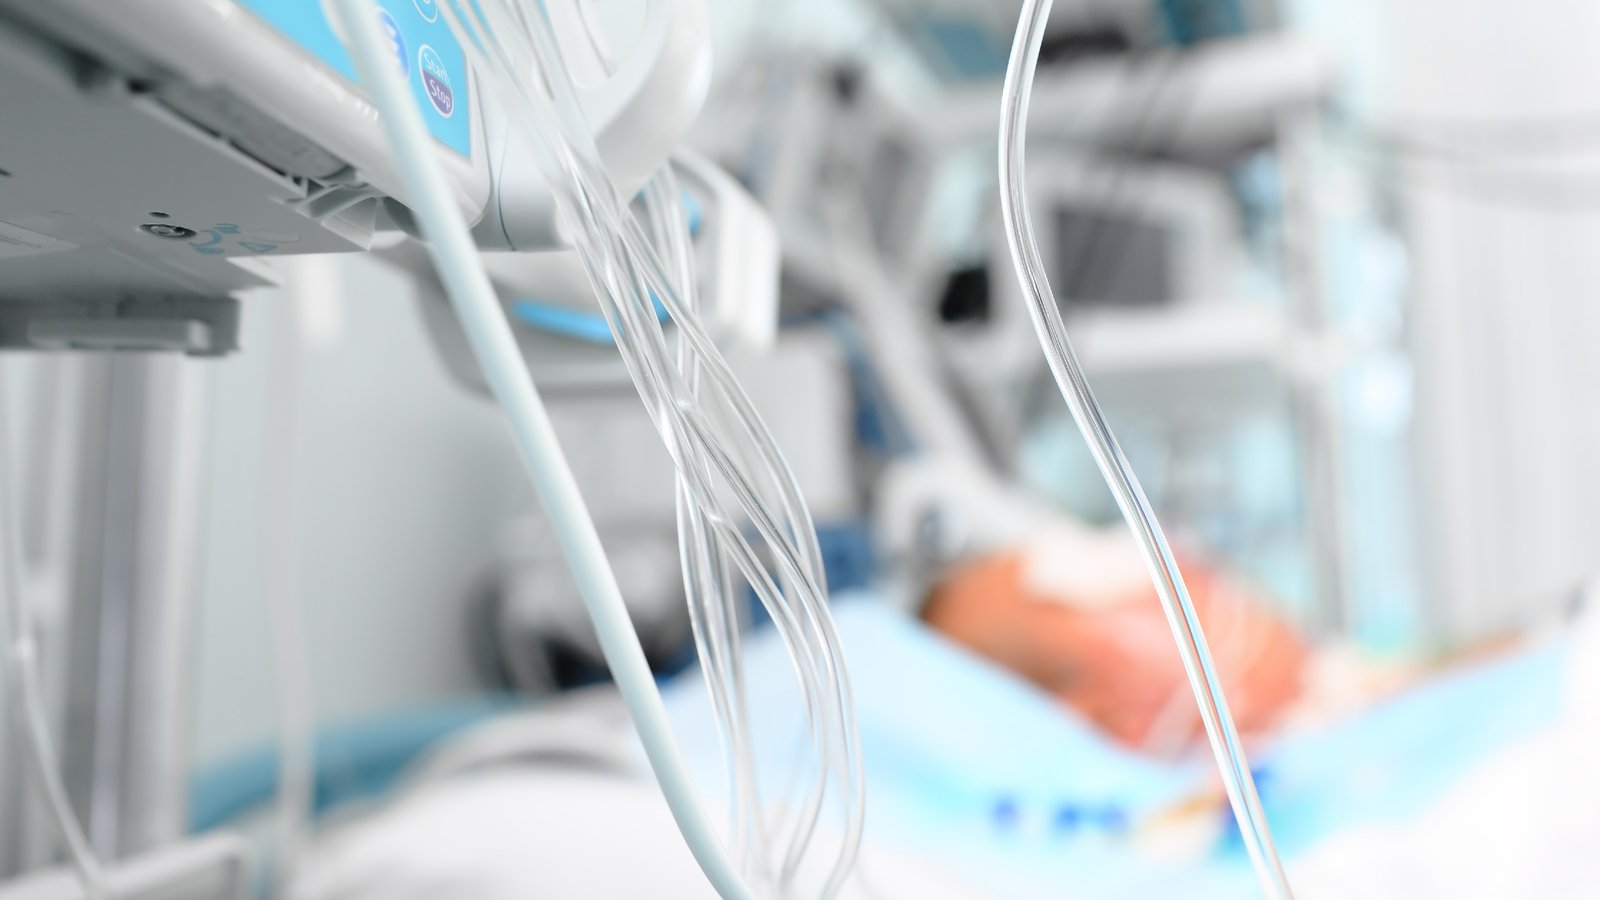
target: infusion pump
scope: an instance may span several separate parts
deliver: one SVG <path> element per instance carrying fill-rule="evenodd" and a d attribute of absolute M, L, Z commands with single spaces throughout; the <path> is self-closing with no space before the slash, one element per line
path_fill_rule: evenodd
<path fill-rule="evenodd" d="M 364 95 L 328 4 L 313 0 L 0 0 L 0 348 L 173 350 L 194 355 L 222 355 L 237 346 L 238 291 L 276 283 L 279 256 L 366 251 L 379 231 L 416 232 L 374 107 Z M 479 83 L 438 5 L 461 0 L 379 0 L 374 10 L 393 47 L 394 64 L 406 78 L 480 246 L 486 250 L 548 250 L 561 246 L 549 196 L 509 118 Z M 608 76 L 595 60 L 574 6 L 546 2 L 605 161 L 620 189 L 634 191 L 670 156 L 703 101 L 711 73 L 704 0 L 652 0 L 635 45 Z"/>

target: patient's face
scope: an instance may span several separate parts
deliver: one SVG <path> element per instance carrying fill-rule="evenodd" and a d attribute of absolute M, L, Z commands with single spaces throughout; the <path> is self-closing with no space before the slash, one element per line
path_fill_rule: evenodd
<path fill-rule="evenodd" d="M 1082 713 L 1119 740 L 1140 749 L 1171 749 L 1201 736 L 1199 720 L 1174 641 L 1156 594 L 1147 581 L 1121 590 L 1127 596 L 1075 598 L 1043 596 L 1023 578 L 1020 556 L 1009 552 L 980 559 L 957 570 L 936 589 L 924 614 L 929 623 L 952 639 L 1026 677 Z M 1266 729 L 1299 692 L 1307 651 L 1304 641 L 1246 591 L 1199 563 L 1184 563 L 1185 578 L 1211 647 L 1232 711 L 1241 730 L 1248 732 Z"/>

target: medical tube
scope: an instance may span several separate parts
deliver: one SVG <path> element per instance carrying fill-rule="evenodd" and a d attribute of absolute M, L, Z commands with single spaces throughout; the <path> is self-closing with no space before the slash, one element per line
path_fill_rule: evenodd
<path fill-rule="evenodd" d="M 652 346 L 640 330 L 660 327 L 654 316 L 626 304 L 618 310 L 619 347 L 649 406 L 663 412 L 662 435 L 694 498 L 707 498 L 716 492 L 710 481 L 713 468 L 722 474 L 735 467 L 725 447 L 715 450 L 706 446 L 709 442 L 708 425 L 699 414 L 689 414 L 656 394 L 664 377 L 659 346 Z M 734 515 L 722 510 L 710 521 L 712 535 L 730 551 L 732 561 L 749 582 L 786 639 L 786 648 L 804 692 L 807 722 L 818 754 L 825 753 L 825 738 L 818 730 L 818 722 L 826 717 L 825 700 L 811 675 L 821 664 L 813 643 L 802 634 L 798 641 L 789 637 L 803 632 L 799 618 L 783 603 L 783 589 L 767 574 L 745 536 L 735 527 L 729 527 Z M 805 805 L 808 812 L 818 809 L 820 788 Z M 647 351 L 643 356 L 633 356 L 629 349 L 643 344 Z M 688 448 L 699 445 L 705 454 L 693 455 Z M 751 495 L 751 485 L 742 484 L 744 496 Z M 757 530 L 772 531 L 758 520 Z M 736 472 L 733 479 L 742 480 Z"/>
<path fill-rule="evenodd" d="M 336 7 L 364 81 L 380 113 L 409 188 L 417 220 L 489 386 L 505 410 L 523 460 L 555 526 L 557 538 L 567 558 L 594 623 L 602 651 L 635 724 L 666 801 L 692 854 L 720 895 L 728 900 L 754 900 L 755 896 L 727 855 L 696 797 L 692 781 L 674 739 L 665 709 L 591 518 L 560 447 L 544 405 L 526 369 L 509 324 L 479 259 L 466 223 L 454 201 L 448 181 L 435 160 L 432 140 L 405 86 L 393 70 L 391 53 L 380 31 L 371 0 L 336 0 Z"/>
<path fill-rule="evenodd" d="M 677 474 L 675 496 L 681 562 L 690 622 L 708 694 L 711 698 L 729 780 L 729 822 L 734 854 L 742 868 L 765 881 L 771 875 L 763 868 L 770 856 L 750 731 L 740 651 L 740 607 L 743 597 L 733 569 L 711 534 L 705 511 L 697 504 L 683 475 Z M 700 310 L 691 236 L 675 178 L 669 165 L 648 184 L 644 196 L 651 224 L 664 258 L 672 262 L 676 286 L 691 314 Z M 692 401 L 701 398 L 701 367 L 680 330 L 675 339 L 675 360 L 686 380 Z"/>
<path fill-rule="evenodd" d="M 1293 895 L 1264 815 L 1246 757 L 1227 705 L 1199 622 L 1173 554 L 1145 494 L 1101 412 L 1073 350 L 1036 243 L 1027 206 L 1024 176 L 1024 143 L 1029 96 L 1051 0 L 1024 0 L 1003 87 L 998 157 L 1001 208 L 1010 255 L 1025 296 L 1029 315 L 1061 392 L 1127 522 L 1135 534 L 1174 636 L 1231 804 L 1252 863 L 1266 896 L 1286 900 Z"/>
<path fill-rule="evenodd" d="M 776 544 L 780 566 L 785 576 L 821 582 L 821 565 L 810 520 L 792 476 L 765 427 L 741 393 L 733 399 L 745 404 L 736 417 L 748 437 L 765 450 L 772 462 L 765 468 L 769 475 L 782 470 L 774 483 L 780 493 L 780 505 L 789 516 L 788 529 L 808 541 L 809 546 L 800 550 L 774 537 L 773 529 L 777 524 L 764 520 L 770 513 L 752 497 L 744 506 L 769 544 Z M 845 709 L 849 707 L 848 689 L 839 667 L 837 642 L 826 622 L 825 604 L 819 584 L 802 584 L 800 598 L 802 610 L 823 640 L 825 646 L 818 648 L 826 657 L 825 672 L 841 672 L 832 688 L 837 693 L 836 702 Z M 854 750 L 853 715 L 846 715 L 842 724 L 853 733 L 843 736 L 848 773 L 841 778 L 841 789 L 856 794 L 850 802 L 860 805 L 859 758 Z M 815 825 L 816 806 L 810 803 L 800 817 L 806 822 L 802 845 Z M 696 328 L 689 328 L 690 340 L 709 344 L 709 339 Z M 792 854 L 787 860 L 784 869 L 785 875 L 792 875 L 797 861 Z M 670 311 L 682 319 L 683 315 L 672 306 L 673 299 L 669 293 L 664 299 Z M 759 580 L 753 583 L 764 603 L 771 607 Z M 846 845 L 851 846 L 859 840 L 858 833 L 852 838 L 847 825 Z M 861 820 L 857 816 L 849 825 L 858 828 Z M 799 571 L 804 563 L 809 563 L 803 576 Z M 794 510 L 799 512 L 799 523 L 794 522 Z M 775 615 L 774 619 L 779 622 L 782 631 L 782 620 Z M 755 466 L 757 472 L 763 471 L 761 466 Z M 731 383 L 731 375 L 724 380 Z"/>
<path fill-rule="evenodd" d="M 755 492 L 726 446 L 719 446 L 709 431 L 709 424 L 696 408 L 685 409 L 660 394 L 669 379 L 659 320 L 647 306 L 624 303 L 614 307 L 619 351 L 645 397 L 647 407 L 658 411 L 663 440 L 695 498 L 714 497 L 715 491 L 708 480 L 713 469 L 735 483 L 734 490 L 749 498 Z M 783 635 L 802 634 L 798 640 L 785 640 L 792 664 L 803 689 L 808 727 L 818 756 L 827 754 L 827 738 L 818 725 L 830 715 L 817 682 L 810 676 L 822 665 L 813 643 L 805 639 L 800 621 L 783 602 L 784 589 L 767 575 L 747 538 L 736 528 L 727 527 L 734 515 L 722 510 L 713 521 L 712 533 L 718 542 L 727 546 L 738 569 L 748 579 Z M 791 842 L 787 859 L 803 851 L 806 837 L 820 807 L 825 784 L 821 784 L 807 798 L 797 839 Z M 756 528 L 771 534 L 770 526 L 765 528 L 758 508 Z"/>
<path fill-rule="evenodd" d="M 548 139 L 552 120 L 562 126 L 540 162 L 616 337 L 620 353 L 692 494 L 710 513 L 711 532 L 772 614 L 807 696 L 808 720 L 825 725 L 819 748 L 824 776 L 832 769 L 845 800 L 846 836 L 823 893 L 835 891 L 848 869 L 860 837 L 862 782 L 850 694 L 838 642 L 827 613 L 819 548 L 795 479 L 762 423 L 691 310 L 684 308 L 638 224 L 618 201 L 578 112 L 574 94 L 543 16 L 527 13 L 532 7 L 483 2 L 463 10 L 474 22 L 464 26 L 449 8 L 445 11 L 479 70 L 493 79 L 530 136 Z M 738 425 L 737 441 L 724 440 L 667 356 L 653 304 L 657 300 L 668 310 L 690 350 L 698 354 L 712 391 L 698 399 L 723 405 Z M 821 799 L 815 790 L 806 801 L 782 870 L 787 881 L 814 830 Z M 777 581 L 765 571 L 735 521 L 739 512 L 749 519 L 776 559 Z M 779 500 L 774 511 L 746 474 L 764 474 Z M 545 97 L 529 80 L 536 73 L 553 96 Z M 755 452 L 753 467 L 743 450 Z"/>
<path fill-rule="evenodd" d="M 760 818 L 759 786 L 756 778 L 739 651 L 739 618 L 732 599 L 738 594 L 727 562 L 711 535 L 705 512 L 695 500 L 683 473 L 675 475 L 675 503 L 681 565 L 691 629 L 718 731 L 728 775 L 730 827 L 734 855 L 743 869 L 759 877 L 766 875 L 758 869 L 767 856 L 765 835 Z M 688 224 L 671 168 L 667 165 L 647 185 L 644 196 L 653 235 L 664 259 L 672 261 L 675 285 L 692 313 L 700 310 Z M 679 332 L 675 344 L 675 363 L 686 379 L 692 401 L 700 399 L 700 366 Z"/>
<path fill-rule="evenodd" d="M 802 571 L 796 547 L 783 541 L 785 527 L 774 521 L 728 448 L 715 443 L 707 432 L 707 423 L 697 412 L 668 408 L 681 416 L 693 441 L 704 449 L 705 457 L 698 462 L 688 461 L 688 471 L 703 478 L 706 462 L 741 499 L 742 508 L 776 555 L 781 573 L 775 581 L 763 568 L 744 535 L 735 527 L 729 527 L 731 516 L 722 516 L 712 529 L 720 541 L 729 547 L 734 561 L 776 623 L 781 634 L 800 634 L 799 642 L 791 649 L 791 658 L 806 695 L 807 717 L 814 730 L 817 721 L 837 718 L 839 708 L 826 705 L 826 692 L 843 678 L 838 673 L 837 652 L 814 643 L 820 615 L 815 604 L 799 603 L 803 622 L 784 601 L 785 596 L 816 597 L 819 590 L 815 571 Z M 808 794 L 788 845 L 780 878 L 791 877 L 815 827 L 821 807 L 825 784 Z M 623 328 L 659 328 L 654 316 L 627 309 Z M 658 360 L 647 355 L 640 363 L 646 367 L 645 386 L 662 374 Z M 826 760 L 832 753 L 832 737 L 816 736 L 818 753 Z M 807 676 L 820 668 L 823 684 L 819 687 Z M 619 344 L 627 348 L 632 340 L 619 340 Z M 669 451 L 675 448 L 669 439 Z"/>
<path fill-rule="evenodd" d="M 0 575 L 0 606 L 4 607 L 5 649 L 10 706 L 27 739 L 27 754 L 33 777 L 84 893 L 89 900 L 108 900 L 113 896 L 104 872 L 70 803 L 54 746 L 40 678 L 36 639 L 30 602 L 25 592 L 22 568 L 24 562 L 17 504 L 12 494 L 6 404 L 0 401 L 0 566 L 4 571 Z"/>
<path fill-rule="evenodd" d="M 821 657 L 824 690 L 835 694 L 829 718 L 841 723 L 844 733 L 838 736 L 846 765 L 839 786 L 847 795 L 846 857 L 840 863 L 846 870 L 859 838 L 860 816 L 848 812 L 848 805 L 861 806 L 861 784 L 858 751 L 854 749 L 853 714 L 847 712 L 852 706 L 842 668 L 841 652 L 827 617 L 820 556 L 809 516 L 792 475 L 761 420 L 727 373 L 723 379 L 724 390 L 730 390 L 736 420 L 758 451 L 765 451 L 766 465 L 743 466 L 768 475 L 778 495 L 783 522 L 776 521 L 754 487 L 738 477 L 740 466 L 724 455 L 714 443 L 706 447 L 712 461 L 722 472 L 725 480 L 741 498 L 741 506 L 776 555 L 780 573 L 797 592 L 806 632 L 821 640 L 815 650 Z M 659 291 L 674 320 L 683 320 L 688 342 L 710 347 L 709 340 L 690 315 L 676 307 L 674 295 L 657 282 L 655 273 L 647 272 L 653 294 Z M 815 827 L 821 796 L 813 793 L 801 817 L 803 824 L 798 849 L 802 851 Z M 761 579 L 752 582 L 781 628 L 783 610 L 773 610 Z M 781 876 L 787 884 L 799 863 L 797 853 L 787 855 Z M 845 872 L 837 868 L 826 893 L 836 889 Z M 735 531 L 729 534 L 737 546 L 744 542 Z M 799 538 L 801 547 L 784 540 L 785 536 Z M 637 240 L 636 228 L 628 229 L 630 239 Z"/>

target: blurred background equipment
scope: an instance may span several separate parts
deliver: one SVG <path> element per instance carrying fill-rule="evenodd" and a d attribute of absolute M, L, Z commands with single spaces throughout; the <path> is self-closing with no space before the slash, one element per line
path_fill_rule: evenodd
<path fill-rule="evenodd" d="M 1082 355 L 1167 518 L 1273 590 L 1308 627 L 1344 627 L 1347 523 L 1335 445 L 1345 428 L 1332 406 L 1338 337 L 1324 318 L 1316 252 L 1283 240 L 1288 221 L 1314 214 L 1288 203 L 1298 127 L 1332 91 L 1332 65 L 1312 41 L 1258 30 L 1226 40 L 1174 46 L 1146 23 L 1116 49 L 1049 63 L 1039 73 L 1033 117 L 1035 212 Z M 720 152 L 775 212 L 792 281 L 823 296 L 860 293 L 860 286 L 839 284 L 837 206 L 859 205 L 861 229 L 846 241 L 875 248 L 876 290 L 848 304 L 863 321 L 889 386 L 918 380 L 892 368 L 908 354 L 883 348 L 921 328 L 962 418 L 989 465 L 1048 494 L 1074 516 L 1102 524 L 1115 516 L 1079 440 L 1040 389 L 1048 386 L 994 226 L 990 155 L 1000 73 L 951 80 L 913 39 L 921 79 L 903 86 L 855 58 L 833 67 L 804 55 L 787 64 L 769 55 L 741 72 L 697 126 L 696 138 L 710 147 L 732 140 L 754 121 L 765 129 Z M 902 20 L 890 11 L 869 40 L 878 52 Z M 904 395 L 895 400 L 916 419 L 928 405 Z M 1058 16 L 1069 29 L 1084 10 L 1064 4 Z M 891 322 L 884 289 L 907 308 Z M 937 429 L 941 450 L 954 441 L 947 418 Z M 1120 4 L 1131 23 L 1140 5 Z"/>
<path fill-rule="evenodd" d="M 27 616 L 6 647 L 33 653 L 65 797 L 117 896 L 374 896 L 434 884 L 438 895 L 604 896 L 582 869 L 619 853 L 659 896 L 711 897 L 655 789 L 582 600 L 425 246 L 407 186 L 323 2 L 0 2 L 0 386 L 8 552 Z M 1600 546 L 1594 290 L 1600 106 L 1593 52 L 1600 14 L 1586 5 L 1268 0 L 1058 0 L 1044 37 L 1029 126 L 1029 204 L 1058 304 L 1090 380 L 1184 567 L 1297 891 L 1303 896 L 1562 896 L 1560 881 L 1600 831 L 1579 765 L 1594 750 L 1590 604 Z M 861 861 L 839 896 L 1253 897 L 1242 846 L 1198 744 L 1199 722 L 1136 548 L 1117 537 L 1118 513 L 1040 358 L 1000 231 L 994 166 L 1001 86 L 1020 3 L 964 0 L 711 1 L 677 56 L 659 22 L 666 0 L 568 0 L 547 4 L 604 166 L 655 247 L 646 184 L 669 161 L 691 249 L 702 326 L 768 426 L 810 511 L 853 683 L 869 808 Z M 674 462 L 657 426 L 691 391 L 662 299 L 636 289 L 627 327 L 646 340 L 620 349 L 537 157 L 514 140 L 515 114 L 453 35 L 439 0 L 382 0 L 386 34 L 580 485 L 698 789 L 741 862 L 791 836 L 820 773 L 794 764 L 815 741 L 788 642 L 742 572 L 709 594 L 730 599 L 718 634 L 747 640 L 712 673 L 747 702 L 742 787 L 729 779 L 728 715 L 697 663 Z M 11 667 L 0 690 L 0 898 L 85 897 L 38 781 Z M 782 563 L 724 484 L 704 496 L 764 572 Z M 1451 827 L 1464 809 L 1541 824 L 1517 844 Z M 653 355 L 659 324 L 661 389 L 642 405 L 630 366 Z M 818 812 L 815 847 L 841 845 L 841 808 Z M 797 867 L 792 894 L 824 894 L 816 864 Z M 705 415 L 709 435 L 743 434 L 721 411 Z M 736 799 L 750 789 L 772 807 L 764 821 Z"/>
<path fill-rule="evenodd" d="M 418 258 L 397 248 L 409 233 L 436 239 L 441 271 L 486 379 L 506 408 L 581 585 L 585 602 L 687 839 L 718 884 L 730 877 L 681 778 L 644 656 L 518 351 L 506 322 L 508 304 L 527 325 L 582 340 L 564 324 L 594 316 L 570 243 L 583 250 L 556 180 L 531 165 L 525 139 L 546 140 L 555 120 L 523 122 L 519 103 L 479 54 L 519 47 L 509 7 L 495 7 L 495 30 L 459 34 L 459 10 L 423 3 L 345 4 L 337 17 L 319 3 L 173 7 L 159 2 L 110 15 L 91 4 L 0 10 L 19 131 L 5 146 L 6 300 L 10 346 L 45 350 L 164 351 L 211 357 L 236 349 L 240 291 L 281 281 L 276 256 L 383 248 L 404 269 Z M 203 456 L 200 382 L 177 361 L 112 358 L 104 441 L 91 441 L 86 473 L 69 473 L 107 495 L 86 520 L 105 529 L 83 552 L 90 606 L 73 603 L 47 643 L 66 683 L 64 740 L 58 741 L 39 664 L 38 598 L 25 577 L 20 504 L 7 502 L 7 708 L 7 872 L 32 870 L 49 846 L 30 843 L 53 831 L 67 850 L 83 894 L 97 897 L 133 891 L 243 893 L 249 886 L 237 856 L 182 855 L 189 824 L 188 715 L 200 496 L 194 474 Z M 765 217 L 728 178 L 692 161 L 695 221 L 689 223 L 666 160 L 705 94 L 708 52 L 699 3 L 657 2 L 646 15 L 631 53 L 608 60 L 581 15 L 567 19 L 567 49 L 581 69 L 585 36 L 598 74 L 575 88 L 555 46 L 543 47 L 543 84 L 585 142 L 587 176 L 606 193 L 638 191 L 659 168 L 669 189 L 666 219 L 652 220 L 663 257 L 670 252 L 683 303 L 655 281 L 650 291 L 726 399 L 784 499 L 784 535 L 758 520 L 782 552 L 814 545 L 809 516 L 782 462 L 699 324 L 690 230 L 714 235 L 712 289 L 727 300 L 710 315 L 722 340 L 770 341 L 775 266 Z M 267 405 L 268 471 L 260 535 L 272 622 L 278 760 L 277 890 L 287 890 L 318 800 L 313 705 L 294 536 L 300 353 L 288 354 L 279 403 Z M 505 302 L 486 290 L 478 307 L 458 296 L 462 267 L 479 268 L 475 249 L 540 251 L 497 268 L 502 290 L 532 294 Z M 679 471 L 701 476 L 704 426 L 687 442 L 667 432 Z M 726 515 L 709 531 L 681 537 L 686 554 L 726 538 Z M 815 571 L 781 583 L 823 591 L 815 549 L 801 562 Z M 849 730 L 848 688 L 845 702 L 807 713 Z M 185 866 L 232 866 L 230 877 L 191 879 Z M 720 469 L 723 479 L 755 478 L 748 456 Z M 716 570 L 717 603 L 734 603 L 729 572 Z M 849 746 L 820 760 L 824 772 L 853 757 Z M 825 607 L 808 616 L 817 634 L 830 633 Z M 175 61 L 168 52 L 174 38 L 198 51 Z M 693 487 L 688 503 L 706 505 L 710 488 Z M 535 44 L 553 26 L 541 19 L 529 29 Z M 321 286 L 312 271 L 299 292 L 315 295 Z M 654 217 L 662 207 L 652 185 L 645 204 Z M 628 257 L 662 266 L 647 248 Z M 154 875 L 130 859 L 159 859 Z M 30 781 L 48 809 L 31 807 Z M 844 677 L 830 657 L 830 685 Z M 96 666 L 72 664 L 93 650 Z"/>

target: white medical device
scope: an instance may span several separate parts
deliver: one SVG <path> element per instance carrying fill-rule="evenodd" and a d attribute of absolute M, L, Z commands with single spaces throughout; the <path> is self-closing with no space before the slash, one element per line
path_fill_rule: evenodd
<path fill-rule="evenodd" d="M 289 254 L 365 251 L 379 229 L 415 230 L 388 144 L 330 12 L 320 0 L 64 0 L 48 3 L 0 0 L 0 318 L 0 347 L 164 349 L 209 356 L 234 349 L 238 333 L 234 292 L 276 282 L 272 259 Z M 548 194 L 506 115 L 480 86 L 434 0 L 383 0 L 379 17 L 394 52 L 479 245 L 486 250 L 540 250 L 561 246 Z M 704 9 L 699 0 L 651 2 L 638 44 L 611 76 L 584 88 L 581 98 L 609 172 L 623 190 L 635 190 L 666 160 L 704 98 L 711 67 Z M 558 32 L 578 35 L 575 8 L 547 3 Z M 573 38 L 564 47 L 581 60 L 586 42 Z"/>
<path fill-rule="evenodd" d="M 1041 155 L 1031 174 L 1028 199 L 1033 208 L 1036 232 L 1059 291 L 1063 313 L 1093 320 L 1135 317 L 1170 319 L 1187 309 L 1227 306 L 1246 261 L 1239 226 L 1230 197 L 1218 176 L 1173 164 L 1100 161 L 1079 155 Z M 991 370 L 996 351 L 1023 346 L 1033 337 L 1019 297 L 1020 290 L 1010 279 L 996 278 L 987 322 L 965 328 L 956 351 L 976 364 L 986 359 Z M 996 271 L 1003 271 L 1005 249 L 997 234 L 993 259 Z"/>
<path fill-rule="evenodd" d="M 418 236 L 405 178 L 330 5 L 322 0 L 0 0 L 0 349 L 170 351 L 196 356 L 220 356 L 238 348 L 240 292 L 279 283 L 278 257 L 381 250 L 401 263 L 422 262 L 382 232 Z M 736 183 L 702 160 L 675 152 L 710 83 L 710 47 L 704 0 L 651 0 L 637 40 L 616 60 L 601 60 L 575 4 L 551 0 L 541 3 L 558 38 L 608 177 L 625 196 L 637 191 L 671 159 L 700 216 L 707 328 L 715 339 L 762 344 L 775 329 L 777 254 L 771 223 Z M 440 5 L 463 0 L 375 0 L 377 19 L 464 219 L 507 308 L 527 301 L 602 323 L 590 288 L 556 221 L 555 203 L 513 118 L 481 84 Z M 133 842 L 153 851 L 106 873 L 118 897 L 243 897 L 251 879 L 238 842 L 181 842 L 182 790 L 163 791 L 183 773 L 142 771 L 132 753 L 119 779 L 149 778 L 150 793 L 177 798 L 146 818 L 166 823 Z M 540 378 L 584 359 L 570 333 L 530 322 L 532 335 L 520 347 Z M 470 380 L 476 372 L 453 317 L 427 316 L 449 363 Z M 0 897 L 82 896 L 75 881 L 58 872 L 0 888 Z M 142 746 L 171 746 L 174 735 L 131 734 L 165 727 L 142 712 L 118 740 Z"/>

